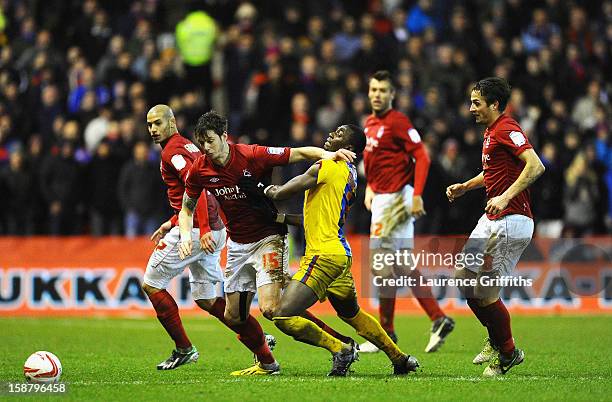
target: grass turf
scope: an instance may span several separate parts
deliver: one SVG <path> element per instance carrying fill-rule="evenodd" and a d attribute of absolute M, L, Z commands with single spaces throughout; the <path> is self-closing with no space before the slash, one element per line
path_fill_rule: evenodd
<path fill-rule="evenodd" d="M 48 350 L 59 356 L 64 370 L 62 380 L 69 384 L 69 392 L 53 400 L 191 400 L 234 401 L 269 400 L 296 401 L 325 400 L 343 401 L 416 400 L 514 401 L 531 400 L 572 400 L 581 401 L 612 400 L 612 380 L 610 331 L 612 316 L 530 317 L 513 317 L 513 328 L 517 344 L 525 350 L 527 360 L 500 379 L 485 379 L 480 376 L 484 367 L 471 365 L 471 360 L 481 347 L 485 332 L 473 317 L 457 317 L 457 327 L 439 352 L 427 355 L 422 351 L 428 339 L 429 323 L 425 317 L 398 317 L 396 324 L 400 347 L 420 360 L 422 368 L 418 373 L 399 378 L 389 375 L 392 370 L 385 354 L 364 355 L 352 366 L 354 373 L 348 378 L 329 378 L 325 376 L 331 365 L 328 351 L 298 343 L 281 333 L 260 316 L 264 328 L 278 338 L 275 354 L 284 369 L 281 376 L 249 378 L 232 378 L 228 372 L 252 365 L 252 357 L 226 328 L 208 317 L 188 317 L 183 320 L 188 334 L 201 353 L 200 361 L 171 371 L 157 371 L 154 365 L 167 358 L 173 345 L 154 317 L 144 319 L 0 318 L 2 331 L 0 347 L 0 382 L 23 382 L 22 365 L 29 354 L 38 350 Z M 326 321 L 351 337 L 354 330 L 334 317 L 323 317 Z"/>

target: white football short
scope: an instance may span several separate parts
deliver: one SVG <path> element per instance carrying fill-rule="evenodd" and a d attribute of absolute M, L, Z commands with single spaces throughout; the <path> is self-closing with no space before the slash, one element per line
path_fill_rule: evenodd
<path fill-rule="evenodd" d="M 272 235 L 252 243 L 237 243 L 229 239 L 227 245 L 227 262 L 225 273 L 224 289 L 225 293 L 242 292 L 256 292 L 259 287 L 273 283 L 280 283 L 284 286 L 288 277 L 289 253 L 287 235 Z"/>
<path fill-rule="evenodd" d="M 406 220 L 395 227 L 387 236 L 383 237 L 386 231 L 386 226 L 389 225 L 389 210 L 392 209 L 393 204 L 397 203 L 399 197 L 408 211 L 412 211 L 413 186 L 407 184 L 403 189 L 397 192 L 393 193 L 376 194 L 372 200 L 371 209 L 372 214 L 370 232 L 370 248 L 381 248 L 397 250 L 402 249 L 412 249 L 414 246 L 414 218 L 410 217 Z"/>
<path fill-rule="evenodd" d="M 500 275 L 506 276 L 511 274 L 525 249 L 530 243 L 534 229 L 533 219 L 519 214 L 506 215 L 496 220 L 489 220 L 487 216 L 483 214 L 463 248 L 463 262 L 463 267 L 475 273 L 483 271 L 496 272 Z M 472 255 L 468 259 L 467 254 Z"/>
<path fill-rule="evenodd" d="M 192 296 L 193 300 L 211 299 L 217 296 L 216 284 L 222 280 L 220 261 L 221 252 L 226 243 L 226 229 L 212 231 L 216 247 L 213 253 L 209 254 L 201 250 L 199 229 L 192 229 L 193 250 L 191 256 L 184 260 L 179 259 L 178 246 L 180 239 L 179 226 L 174 226 L 159 242 L 149 260 L 144 277 L 144 284 L 160 289 L 165 289 L 173 278 L 182 273 L 185 268 L 189 268 L 189 277 Z"/>

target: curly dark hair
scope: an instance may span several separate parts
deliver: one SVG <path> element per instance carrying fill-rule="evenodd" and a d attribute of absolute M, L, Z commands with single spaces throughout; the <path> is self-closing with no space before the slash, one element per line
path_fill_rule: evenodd
<path fill-rule="evenodd" d="M 505 79 L 498 77 L 489 77 L 479 80 L 472 90 L 480 92 L 481 96 L 485 99 L 488 106 L 497 101 L 499 102 L 499 111 L 502 112 L 504 111 L 511 94 L 511 88 L 509 84 Z"/>
<path fill-rule="evenodd" d="M 353 151 L 358 154 L 362 153 L 366 145 L 366 137 L 364 131 L 359 127 L 355 125 L 351 124 L 345 125 L 350 129 L 351 135 L 350 144 L 353 147 Z"/>
<path fill-rule="evenodd" d="M 194 135 L 195 139 L 198 143 L 203 144 L 204 136 L 208 130 L 212 131 L 219 136 L 220 136 L 227 132 L 228 122 L 226 118 L 214 110 L 210 110 L 210 111 L 200 116 L 197 122 L 194 131 Z"/>

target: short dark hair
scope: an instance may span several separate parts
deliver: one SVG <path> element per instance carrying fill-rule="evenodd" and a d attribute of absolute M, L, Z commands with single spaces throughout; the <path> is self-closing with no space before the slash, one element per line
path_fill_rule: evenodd
<path fill-rule="evenodd" d="M 346 125 L 350 130 L 350 134 L 351 136 L 350 141 L 350 145 L 352 145 L 354 152 L 358 154 L 362 153 L 366 145 L 366 137 L 364 131 L 359 127 L 355 125 L 351 124 Z"/>
<path fill-rule="evenodd" d="M 379 70 L 374 73 L 370 78 L 371 79 L 375 79 L 378 81 L 387 81 L 389 82 L 392 89 L 395 89 L 395 84 L 394 84 L 392 76 L 390 72 L 386 70 Z"/>
<path fill-rule="evenodd" d="M 502 112 L 504 111 L 511 94 L 511 87 L 505 79 L 498 77 L 488 77 L 478 81 L 472 90 L 480 92 L 481 95 L 489 105 L 497 101 L 499 102 L 499 111 Z"/>
<path fill-rule="evenodd" d="M 223 135 L 223 133 L 227 132 L 228 124 L 227 119 L 220 114 L 214 110 L 210 110 L 210 111 L 200 116 L 196 124 L 194 131 L 194 136 L 197 142 L 202 143 L 203 137 L 207 131 L 211 130 L 212 131 L 219 136 Z"/>

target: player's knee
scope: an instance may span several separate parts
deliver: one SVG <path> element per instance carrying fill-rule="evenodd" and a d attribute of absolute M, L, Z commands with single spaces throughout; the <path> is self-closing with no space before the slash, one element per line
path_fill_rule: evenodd
<path fill-rule="evenodd" d="M 389 279 L 394 277 L 394 273 L 393 268 L 394 267 L 386 266 L 381 268 L 373 267 L 372 267 L 371 271 L 372 275 L 380 277 L 384 279 Z"/>
<path fill-rule="evenodd" d="M 281 311 L 279 307 L 275 305 L 268 305 L 260 307 L 260 310 L 263 316 L 269 320 L 273 320 L 274 317 L 281 316 Z"/>
<path fill-rule="evenodd" d="M 360 309 L 357 301 L 356 297 L 351 297 L 347 299 L 342 299 L 332 294 L 328 294 L 328 298 L 337 314 L 340 318 L 351 318 L 357 315 Z"/>
<path fill-rule="evenodd" d="M 234 314 L 234 312 L 225 310 L 224 315 L 224 319 L 227 324 L 227 325 L 231 326 L 243 324 L 246 320 L 242 320 L 239 313 Z"/>
<path fill-rule="evenodd" d="M 276 317 L 286 317 L 295 316 L 299 315 L 298 312 L 294 311 L 295 309 L 290 306 L 284 305 L 282 305 L 275 309 L 273 313 L 273 318 Z"/>
<path fill-rule="evenodd" d="M 200 300 L 195 300 L 196 304 L 202 309 L 208 312 L 210 312 L 211 309 L 216 299 L 198 299 Z"/>
<path fill-rule="evenodd" d="M 462 269 L 455 270 L 454 277 L 456 279 L 458 279 L 464 282 L 472 279 L 476 279 L 476 274 L 464 268 Z M 476 298 L 476 292 L 474 286 L 457 286 L 462 296 L 467 299 Z"/>
<path fill-rule="evenodd" d="M 155 288 L 145 283 L 142 283 L 141 287 L 147 296 L 148 294 L 148 296 L 158 292 L 162 290 L 161 289 Z"/>

